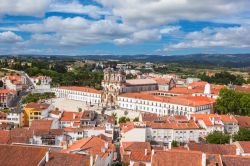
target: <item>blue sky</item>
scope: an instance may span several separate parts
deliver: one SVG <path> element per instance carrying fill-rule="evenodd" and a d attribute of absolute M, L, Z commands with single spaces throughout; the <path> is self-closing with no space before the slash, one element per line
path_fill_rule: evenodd
<path fill-rule="evenodd" d="M 64 54 L 68 55 L 103 54 L 151 54 L 172 55 L 198 53 L 250 53 L 250 17 L 249 0 L 157 0 L 0 0 L 0 54 Z"/>

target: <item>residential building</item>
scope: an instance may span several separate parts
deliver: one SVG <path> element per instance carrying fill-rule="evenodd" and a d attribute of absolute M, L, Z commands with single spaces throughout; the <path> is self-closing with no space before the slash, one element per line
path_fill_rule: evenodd
<path fill-rule="evenodd" d="M 232 155 L 225 155 L 221 156 L 221 161 L 222 159 L 223 166 L 246 166 L 250 165 L 250 157 L 246 156 Z"/>
<path fill-rule="evenodd" d="M 98 105 L 101 104 L 101 91 L 91 88 L 86 87 L 68 86 L 69 87 L 64 86 L 63 87 L 53 88 L 52 91 L 55 92 L 56 96 L 62 98 L 70 99 L 73 100 L 82 101 L 87 104 L 94 105 L 94 104 Z"/>
<path fill-rule="evenodd" d="M 49 115 L 49 113 L 52 109 L 53 111 L 53 106 L 48 104 L 42 103 L 28 103 L 24 108 L 24 125 L 26 126 L 30 126 L 32 121 L 35 120 L 43 119 L 48 117 Z"/>
<path fill-rule="evenodd" d="M 239 152 L 240 155 L 245 156 L 250 156 L 250 141 L 237 141 L 233 143 L 238 148 Z"/>
<path fill-rule="evenodd" d="M 2 79 L 5 89 L 14 90 L 19 92 L 27 87 L 27 81 L 25 76 L 13 75 L 11 76 L 6 76 L 2 78 Z"/>
<path fill-rule="evenodd" d="M 238 150 L 237 149 L 236 145 L 227 144 L 223 145 L 225 144 L 209 144 L 193 143 L 189 143 L 187 146 L 189 150 L 194 151 L 200 151 L 204 153 L 214 154 L 227 155 L 236 155 Z"/>
<path fill-rule="evenodd" d="M 84 127 L 78 128 L 66 127 L 65 129 L 64 127 L 64 132 L 68 137 L 69 135 L 69 139 L 71 142 L 85 138 L 87 138 L 89 137 L 103 135 L 111 139 L 112 141 L 113 136 L 112 132 L 111 134 L 107 133 L 104 127 Z"/>
<path fill-rule="evenodd" d="M 0 89 L 0 108 L 8 108 L 13 101 L 14 98 L 15 100 L 16 95 L 16 91 L 14 90 L 4 89 Z"/>
<path fill-rule="evenodd" d="M 12 108 L 7 114 L 7 122 L 8 124 L 12 124 L 17 127 L 22 127 L 24 124 L 24 114 L 22 109 L 18 108 Z"/>
<path fill-rule="evenodd" d="M 63 153 L 81 154 L 90 155 L 91 157 L 90 165 L 101 166 L 109 166 L 112 164 L 114 155 L 115 149 L 114 145 L 107 142 L 98 137 L 90 137 L 88 138 L 87 138 L 76 141 L 66 149 L 61 152 L 65 152 Z"/>
<path fill-rule="evenodd" d="M 146 125 L 144 123 L 132 122 L 128 122 L 124 124 L 122 124 L 120 125 L 121 131 L 120 130 L 121 140 L 123 142 L 145 142 L 146 140 Z"/>
<path fill-rule="evenodd" d="M 32 166 L 36 165 L 39 166 L 66 166 L 70 165 L 77 166 L 89 165 L 93 166 L 90 163 L 90 156 L 86 155 L 73 154 L 61 153 L 52 151 L 48 148 L 47 147 L 43 147 L 27 145 L 0 145 L 0 165 L 3 166 L 17 166 L 15 165 Z"/>
<path fill-rule="evenodd" d="M 213 105 L 215 101 L 214 99 L 200 96 L 174 96 L 170 97 L 164 96 L 158 96 L 150 94 L 144 93 L 125 93 L 118 96 L 118 106 L 121 108 L 125 109 L 145 112 L 154 113 L 162 116 L 167 115 L 186 115 L 190 114 L 199 113 L 208 114 L 213 111 Z"/>
<path fill-rule="evenodd" d="M 134 141 L 124 142 L 122 141 L 120 145 L 120 151 L 122 163 L 123 162 L 127 164 L 134 165 L 134 163 L 139 162 L 141 162 L 147 165 L 149 165 L 151 156 L 151 147 L 149 142 L 132 142 Z"/>
<path fill-rule="evenodd" d="M 159 166 L 163 165 L 168 166 L 178 166 L 182 165 L 189 166 L 206 166 L 206 154 L 201 152 L 194 151 L 178 150 L 168 150 L 166 151 L 153 151 L 152 153 L 151 166 Z"/>
<path fill-rule="evenodd" d="M 203 138 L 209 134 L 215 131 L 223 132 L 231 134 L 237 133 L 239 129 L 238 122 L 233 116 L 229 115 L 208 114 L 207 114 L 193 114 L 189 116 L 189 119 L 193 119 L 203 130 L 201 130 L 200 137 L 204 137 Z"/>
<path fill-rule="evenodd" d="M 34 165 L 41 166 L 45 164 L 47 159 L 46 155 L 48 154 L 48 148 L 40 147 L 21 146 L 19 145 L 0 145 L 0 165 L 4 166 L 11 165 L 19 165 L 32 166 Z"/>
<path fill-rule="evenodd" d="M 59 121 L 60 121 L 60 127 L 62 128 L 69 127 L 76 128 L 80 127 L 81 123 L 81 119 L 83 115 L 83 112 L 68 112 L 64 111 L 62 114 L 62 115 Z"/>
<path fill-rule="evenodd" d="M 248 129 L 250 130 L 250 117 L 248 116 L 239 116 L 237 115 L 233 117 L 235 117 L 235 118 L 238 122 L 239 128 L 243 128 Z"/>
<path fill-rule="evenodd" d="M 46 76 L 35 76 L 37 77 L 32 77 L 31 80 L 35 88 L 36 92 L 50 92 L 51 88 L 50 84 L 51 84 L 52 79 L 50 77 Z"/>
<path fill-rule="evenodd" d="M 84 112 L 83 110 L 83 114 L 81 118 L 81 126 L 96 126 L 96 122 L 95 117 L 96 119 L 96 113 L 93 111 L 89 111 L 85 110 Z"/>

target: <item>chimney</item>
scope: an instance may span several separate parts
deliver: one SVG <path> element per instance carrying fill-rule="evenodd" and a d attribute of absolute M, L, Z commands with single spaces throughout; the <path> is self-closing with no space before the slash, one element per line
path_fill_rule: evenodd
<path fill-rule="evenodd" d="M 168 145 L 168 149 L 171 150 L 172 148 L 172 141 L 169 141 Z"/>
<path fill-rule="evenodd" d="M 93 156 L 91 154 L 90 159 L 90 166 L 93 166 L 94 162 L 93 164 Z"/>
<path fill-rule="evenodd" d="M 238 148 L 236 148 L 236 155 L 241 155 L 241 150 Z"/>
<path fill-rule="evenodd" d="M 147 154 L 147 149 L 145 149 L 145 157 Z"/>
<path fill-rule="evenodd" d="M 202 153 L 202 166 L 206 166 L 206 153 Z"/>
<path fill-rule="evenodd" d="M 62 144 L 63 148 L 63 149 L 67 149 L 68 148 L 67 143 L 68 145 L 67 141 L 62 142 L 63 146 Z"/>
<path fill-rule="evenodd" d="M 106 141 L 104 145 L 106 149 L 108 149 L 109 143 L 107 142 Z"/>
<path fill-rule="evenodd" d="M 230 136 L 229 144 L 232 144 L 233 142 L 232 136 Z"/>
<path fill-rule="evenodd" d="M 45 157 L 45 162 L 47 163 L 49 160 L 49 152 L 50 150 L 46 152 Z"/>

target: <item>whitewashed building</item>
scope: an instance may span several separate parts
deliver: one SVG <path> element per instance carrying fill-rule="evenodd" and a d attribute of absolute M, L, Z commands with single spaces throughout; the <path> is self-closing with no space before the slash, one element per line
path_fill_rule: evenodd
<path fill-rule="evenodd" d="M 64 98 L 73 100 L 82 101 L 87 104 L 101 104 L 101 91 L 91 88 L 86 87 L 68 86 L 61 86 L 63 87 L 53 88 L 53 92 L 55 92 L 55 95 L 60 98 Z"/>
<path fill-rule="evenodd" d="M 38 76 L 36 77 L 32 77 L 31 80 L 35 88 L 35 91 L 40 92 L 50 92 L 51 88 L 50 84 L 51 84 L 52 79 L 50 77 L 46 76 Z"/>
<path fill-rule="evenodd" d="M 15 126 L 20 127 L 22 127 L 24 123 L 23 115 L 24 117 L 23 111 L 22 109 L 14 108 L 15 109 L 11 109 L 10 112 L 7 113 L 7 123 L 12 124 Z"/>
<path fill-rule="evenodd" d="M 170 97 L 164 96 L 157 96 L 146 93 L 125 93 L 118 96 L 118 106 L 123 109 L 124 109 L 154 113 L 162 116 L 167 115 L 186 115 L 190 114 L 199 113 L 209 114 L 213 109 L 213 105 L 215 101 L 215 100 L 210 98 L 199 96 L 174 96 Z"/>

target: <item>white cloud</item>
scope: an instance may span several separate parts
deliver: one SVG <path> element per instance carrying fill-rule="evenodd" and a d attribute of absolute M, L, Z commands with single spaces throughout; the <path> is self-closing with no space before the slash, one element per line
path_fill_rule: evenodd
<path fill-rule="evenodd" d="M 157 29 L 144 29 L 146 30 L 142 30 L 134 32 L 130 37 L 120 38 L 114 40 L 114 43 L 118 45 L 124 45 L 138 43 L 148 41 L 154 41 L 159 40 L 161 39 L 161 35 L 159 30 Z"/>
<path fill-rule="evenodd" d="M 49 11 L 54 12 L 71 13 L 82 14 L 86 14 L 90 16 L 91 17 L 96 18 L 100 18 L 101 15 L 107 15 L 109 14 L 108 11 L 105 11 L 99 7 L 92 5 L 84 5 L 80 3 L 78 2 L 80 1 L 73 0 L 75 1 L 70 1 L 66 3 L 62 2 L 63 1 L 58 1 L 50 5 Z"/>
<path fill-rule="evenodd" d="M 125 23 L 131 24 L 139 26 L 147 27 L 161 25 L 174 21 L 183 20 L 208 20 L 228 17 L 231 15 L 249 10 L 250 2 L 249 0 L 205 0 L 169 0 L 96 0 L 108 9 L 110 9 L 115 16 L 119 16 L 123 19 Z"/>
<path fill-rule="evenodd" d="M 23 39 L 21 37 L 10 31 L 8 31 L 0 33 L 0 43 L 4 44 L 8 43 L 12 43 L 21 42 Z"/>
<path fill-rule="evenodd" d="M 49 6 L 51 2 L 51 0 L 0 0 L 0 16 L 6 15 L 23 16 L 31 16 L 42 17 Z"/>
<path fill-rule="evenodd" d="M 187 34 L 184 38 L 184 41 L 176 44 L 167 45 L 165 48 L 166 51 L 171 50 L 181 49 L 194 48 L 206 48 L 211 47 L 240 48 L 250 48 L 250 38 L 246 37 L 250 35 L 250 26 L 243 26 L 239 27 L 221 28 L 216 28 L 210 29 L 212 28 L 206 28 L 201 31 L 192 32 Z"/>
<path fill-rule="evenodd" d="M 126 25 L 117 23 L 111 20 L 104 20 L 92 21 L 85 19 L 81 17 L 68 18 L 64 18 L 53 16 L 55 17 L 50 17 L 45 20 L 39 24 L 24 24 L 19 26 L 20 30 L 34 33 L 40 35 L 34 35 L 32 39 L 39 40 L 47 40 L 51 39 L 51 42 L 55 42 L 54 36 L 58 37 L 56 43 L 67 45 L 71 45 L 88 44 L 106 42 L 112 42 L 113 39 L 118 38 L 129 35 L 132 31 L 133 33 L 135 29 Z M 54 35 L 49 35 L 48 33 L 52 33 Z"/>
<path fill-rule="evenodd" d="M 168 34 L 172 33 L 179 32 L 179 31 L 181 27 L 179 26 L 169 26 L 162 28 L 160 31 L 161 34 Z"/>

